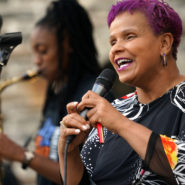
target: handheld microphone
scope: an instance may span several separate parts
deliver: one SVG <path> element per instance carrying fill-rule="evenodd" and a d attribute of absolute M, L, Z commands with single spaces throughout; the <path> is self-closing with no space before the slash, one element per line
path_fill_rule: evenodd
<path fill-rule="evenodd" d="M 116 78 L 116 73 L 111 69 L 108 68 L 104 69 L 96 79 L 96 80 L 93 86 L 92 91 L 103 97 L 103 96 L 107 95 L 106 94 L 111 88 Z M 89 109 L 87 108 L 86 108 L 82 111 L 81 111 L 80 115 L 87 120 L 87 116 L 86 115 Z M 67 137 L 67 141 L 65 142 L 71 143 L 75 136 L 76 135 L 71 135 Z M 98 134 L 99 136 L 100 142 L 101 140 L 100 136 L 102 136 L 102 133 L 99 133 L 102 129 L 98 129 Z M 100 123 L 98 123 L 98 128 L 100 127 Z"/>

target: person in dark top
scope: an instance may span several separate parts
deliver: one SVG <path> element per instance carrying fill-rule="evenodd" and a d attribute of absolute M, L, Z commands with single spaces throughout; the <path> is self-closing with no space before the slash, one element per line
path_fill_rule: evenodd
<path fill-rule="evenodd" d="M 118 75 L 121 82 L 136 87 L 136 91 L 113 101 L 111 104 L 102 97 L 89 90 L 83 97 L 81 102 L 77 103 L 70 102 L 67 106 L 68 115 L 64 117 L 61 122 L 60 133 L 58 148 L 61 176 L 64 180 L 64 149 L 66 138 L 70 135 L 77 135 L 69 146 L 68 152 L 67 185 L 87 184 L 108 185 L 180 185 L 185 184 L 185 76 L 180 74 L 177 65 L 177 49 L 179 45 L 182 33 L 182 21 L 178 14 L 166 2 L 158 0 L 121 0 L 111 7 L 108 17 L 108 24 L 110 32 L 110 43 L 111 47 L 109 55 L 110 60 Z M 103 145 L 99 143 L 96 124 L 101 123 L 104 128 L 104 132 L 105 140 Z M 88 121 L 84 120 L 78 113 L 88 106 L 90 109 L 87 113 Z M 78 147 L 80 143 L 84 143 L 82 150 L 79 151 Z"/>
<path fill-rule="evenodd" d="M 12 164 L 7 164 L 2 161 L 0 157 L 0 184 L 7 185 L 13 184 L 16 185 L 20 185 L 20 183 L 18 179 L 16 177 L 12 170 L 11 165 Z M 3 17 L 4 16 L 0 15 L 0 32 L 1 34 L 1 29 L 3 25 Z M 2 132 L 2 130 L 1 130 L 2 128 L 0 128 L 0 132 Z M 1 42 L 0 44 L 1 46 Z"/>
<path fill-rule="evenodd" d="M 93 38 L 93 27 L 86 11 L 79 3 L 74 0 L 63 0 L 59 1 L 53 1 L 49 6 L 45 15 L 37 23 L 31 34 L 31 43 L 34 55 L 34 62 L 38 67 L 41 72 L 41 74 L 48 82 L 48 86 L 46 96 L 46 100 L 43 109 L 43 118 L 35 140 L 35 152 L 27 151 L 22 147 L 18 145 L 8 138 L 5 134 L 1 134 L 0 139 L 0 154 L 3 158 L 23 163 L 23 169 L 30 167 L 38 173 L 37 184 L 40 185 L 49 185 L 60 184 L 59 167 L 57 151 L 57 146 L 59 135 L 59 123 L 62 117 L 66 115 L 66 104 L 72 101 L 80 101 L 82 96 L 90 89 L 91 89 L 101 69 L 97 59 L 97 53 Z M 114 99 L 110 93 L 109 99 Z"/>

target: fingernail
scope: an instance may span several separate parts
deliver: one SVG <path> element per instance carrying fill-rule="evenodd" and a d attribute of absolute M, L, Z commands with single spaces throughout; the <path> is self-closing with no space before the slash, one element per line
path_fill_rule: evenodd
<path fill-rule="evenodd" d="M 73 106 L 74 104 L 75 106 L 79 103 L 77 102 L 73 102 Z"/>
<path fill-rule="evenodd" d="M 78 133 L 76 134 L 80 133 L 80 129 L 75 129 L 75 133 Z"/>
<path fill-rule="evenodd" d="M 83 130 L 87 130 L 91 127 L 89 125 L 82 125 Z"/>

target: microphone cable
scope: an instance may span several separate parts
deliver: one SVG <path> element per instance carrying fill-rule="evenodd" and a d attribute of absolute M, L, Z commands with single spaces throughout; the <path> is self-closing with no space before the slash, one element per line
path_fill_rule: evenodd
<path fill-rule="evenodd" d="M 67 157 L 69 144 L 72 142 L 68 139 L 67 139 L 65 144 L 64 155 L 64 178 L 63 185 L 67 185 Z"/>

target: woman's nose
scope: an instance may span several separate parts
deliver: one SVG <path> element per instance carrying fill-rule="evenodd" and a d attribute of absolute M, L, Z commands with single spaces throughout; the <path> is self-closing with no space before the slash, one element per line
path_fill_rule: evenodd
<path fill-rule="evenodd" d="M 39 65 L 37 66 L 41 65 L 42 61 L 42 57 L 38 55 L 34 55 L 33 63 L 36 65 Z"/>
<path fill-rule="evenodd" d="M 120 41 L 117 42 L 112 46 L 111 51 L 112 54 L 115 55 L 119 53 L 124 51 L 125 50 L 124 43 Z"/>

